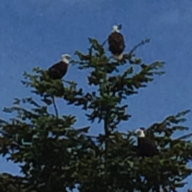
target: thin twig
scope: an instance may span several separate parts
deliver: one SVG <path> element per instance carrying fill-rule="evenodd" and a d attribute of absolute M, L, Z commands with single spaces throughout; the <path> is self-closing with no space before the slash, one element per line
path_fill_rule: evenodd
<path fill-rule="evenodd" d="M 58 116 L 58 110 L 56 105 L 54 96 L 51 96 L 52 98 L 54 108 L 56 117 L 58 118 L 59 114 Z"/>
<path fill-rule="evenodd" d="M 178 138 L 177 139 L 177 140 L 184 139 L 185 139 L 192 136 L 192 133 L 188 134 L 187 134 Z"/>
<path fill-rule="evenodd" d="M 139 43 L 133 47 L 133 48 L 129 53 L 131 56 L 135 50 L 139 47 L 145 44 L 150 42 L 150 39 L 146 39 L 144 40 L 143 40 Z"/>
<path fill-rule="evenodd" d="M 108 37 L 102 44 L 102 46 L 104 46 L 108 40 Z"/>

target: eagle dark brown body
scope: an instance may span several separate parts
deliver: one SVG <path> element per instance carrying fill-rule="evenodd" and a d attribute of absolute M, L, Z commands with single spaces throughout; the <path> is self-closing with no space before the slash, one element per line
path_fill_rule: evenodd
<path fill-rule="evenodd" d="M 156 146 L 152 141 L 147 138 L 138 138 L 138 155 L 140 156 L 147 157 L 151 157 L 158 154 L 158 151 Z"/>
<path fill-rule="evenodd" d="M 113 27 L 112 33 L 108 36 L 108 43 L 110 52 L 113 54 L 114 58 L 118 59 L 122 59 L 123 57 L 123 52 L 125 48 L 125 43 L 123 35 L 120 32 L 120 27 L 116 25 L 114 26 Z"/>
<path fill-rule="evenodd" d="M 109 46 L 109 50 L 111 51 L 113 55 L 118 55 L 122 54 L 123 50 L 124 52 L 125 47 L 124 38 L 122 34 L 118 32 L 113 32 L 109 35 L 108 40 Z"/>
<path fill-rule="evenodd" d="M 59 79 L 63 78 L 63 77 L 67 72 L 68 68 L 68 64 L 64 63 L 66 62 L 61 61 L 57 63 L 52 66 L 48 69 L 48 76 L 49 74 L 50 78 L 55 79 Z"/>
<path fill-rule="evenodd" d="M 64 77 L 68 70 L 70 59 L 71 58 L 70 55 L 66 54 L 65 54 L 63 55 L 62 56 L 62 60 L 59 62 L 55 64 L 48 69 L 48 74 L 50 78 L 55 79 L 60 79 Z"/>
<path fill-rule="evenodd" d="M 145 129 L 141 128 L 137 130 L 136 129 L 136 133 L 138 137 L 138 141 L 137 150 L 139 156 L 146 157 L 151 157 L 158 154 L 159 152 L 154 142 L 145 136 L 144 130 Z"/>

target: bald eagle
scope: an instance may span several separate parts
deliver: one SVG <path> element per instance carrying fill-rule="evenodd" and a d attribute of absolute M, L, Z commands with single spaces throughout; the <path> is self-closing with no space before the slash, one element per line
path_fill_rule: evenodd
<path fill-rule="evenodd" d="M 151 157 L 158 154 L 158 150 L 154 142 L 145 136 L 145 132 L 144 128 L 140 128 L 135 131 L 136 135 L 137 133 L 138 139 L 138 145 L 137 147 L 138 151 L 138 155 L 144 157 Z"/>
<path fill-rule="evenodd" d="M 55 79 L 61 79 L 67 72 L 71 56 L 68 54 L 64 54 L 60 57 L 62 57 L 61 61 L 55 64 L 48 69 L 48 74 L 50 78 Z"/>
<path fill-rule="evenodd" d="M 117 60 L 121 60 L 123 57 L 123 52 L 125 48 L 125 44 L 123 35 L 120 33 L 121 25 L 114 25 L 111 33 L 108 37 L 108 41 L 109 49 L 113 55 L 113 57 L 117 59 Z"/>

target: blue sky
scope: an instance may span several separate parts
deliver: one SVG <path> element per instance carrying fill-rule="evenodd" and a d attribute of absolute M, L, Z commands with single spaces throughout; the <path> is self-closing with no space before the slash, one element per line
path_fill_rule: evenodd
<path fill-rule="evenodd" d="M 101 41 L 105 40 L 111 29 L 112 25 L 121 23 L 123 26 L 122 32 L 125 36 L 126 40 L 126 51 L 128 51 L 137 43 L 146 38 L 150 38 L 152 42 L 136 51 L 137 55 L 149 63 L 158 60 L 167 62 L 163 70 L 167 73 L 164 76 L 156 77 L 154 82 L 150 83 L 147 88 L 140 90 L 138 95 L 132 96 L 128 99 L 129 111 L 132 115 L 131 119 L 119 128 L 124 130 L 133 129 L 141 126 L 147 127 L 156 122 L 162 120 L 167 116 L 186 109 L 192 109 L 192 104 L 191 100 L 192 90 L 191 84 L 192 76 L 192 35 L 192 0 L 171 0 L 167 1 L 163 0 L 90 0 L 33 0 L 0 0 L 0 63 L 1 67 L 0 76 L 0 85 L 1 89 L 0 100 L 0 117 L 6 118 L 6 116 L 2 111 L 2 107 L 12 105 L 13 98 L 17 97 L 21 98 L 25 96 L 29 96 L 31 92 L 21 85 L 22 75 L 24 71 L 30 72 L 35 67 L 39 66 L 45 69 L 60 59 L 61 54 L 66 52 L 73 55 L 76 50 L 86 51 L 88 47 L 88 37 L 94 37 Z M 80 83 L 84 81 L 85 74 L 72 66 L 66 77 L 67 80 L 74 80 Z M 14 173 L 18 173 L 18 168 L 2 159 L 1 162 L 0 172 L 5 171 Z M 190 127 L 192 123 L 192 118 L 191 113 L 187 116 L 189 120 L 184 124 Z M 78 125 L 85 125 L 87 120 L 82 120 Z M 192 188 L 192 183 L 188 186 Z"/>

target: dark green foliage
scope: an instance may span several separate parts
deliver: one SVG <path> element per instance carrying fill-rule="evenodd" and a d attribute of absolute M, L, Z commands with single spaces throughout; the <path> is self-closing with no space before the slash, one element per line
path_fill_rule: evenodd
<path fill-rule="evenodd" d="M 3 110 L 13 116 L 9 121 L 0 120 L 0 153 L 9 160 L 20 164 L 23 177 L 19 177 L 8 175 L 0 175 L 0 187 L 2 191 L 25 192 L 60 192 L 71 191 L 75 188 L 82 192 L 133 192 L 138 191 L 147 192 L 151 191 L 158 192 L 161 190 L 168 192 L 175 191 L 176 188 L 184 186 L 184 179 L 191 174 L 192 170 L 188 163 L 192 160 L 192 145 L 187 136 L 176 138 L 175 133 L 188 129 L 180 124 L 185 120 L 185 115 L 190 111 L 185 111 L 173 116 L 166 117 L 162 122 L 156 123 L 150 126 L 147 134 L 149 138 L 153 139 L 158 147 L 160 154 L 150 158 L 145 158 L 138 156 L 136 144 L 136 138 L 134 132 L 123 133 L 118 131 L 118 127 L 121 122 L 126 121 L 131 117 L 128 110 L 127 98 L 131 95 L 137 94 L 141 88 L 146 87 L 149 82 L 153 81 L 155 75 L 160 75 L 164 73 L 159 69 L 163 66 L 163 62 L 157 61 L 147 64 L 142 59 L 138 58 L 134 55 L 135 50 L 140 46 L 148 42 L 149 40 L 143 41 L 134 47 L 130 52 L 125 54 L 122 61 L 118 61 L 108 56 L 108 52 L 103 45 L 95 39 L 89 39 L 90 47 L 87 53 L 76 52 L 77 59 L 72 62 L 77 66 L 79 70 L 87 70 L 86 82 L 90 87 L 89 91 L 77 82 L 62 80 L 54 80 L 50 79 L 46 72 L 39 68 L 35 68 L 32 74 L 25 73 L 23 84 L 31 88 L 36 97 L 30 97 L 22 99 L 15 99 L 13 106 Z M 78 106 L 80 110 L 85 112 L 89 125 L 86 127 L 76 128 L 77 117 L 72 114 L 68 115 L 63 114 L 59 114 L 56 101 L 59 98 L 70 106 Z M 92 125 L 96 120 L 103 129 L 103 132 L 93 136 L 91 135 Z M 14 187 L 10 184 L 8 189 L 8 183 L 14 183 Z M 50 109 L 55 109 L 53 114 Z M 68 110 L 65 114 L 69 114 Z"/>

